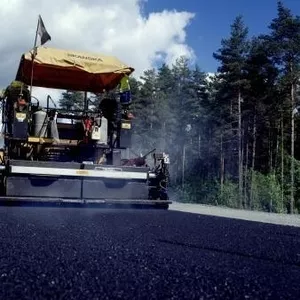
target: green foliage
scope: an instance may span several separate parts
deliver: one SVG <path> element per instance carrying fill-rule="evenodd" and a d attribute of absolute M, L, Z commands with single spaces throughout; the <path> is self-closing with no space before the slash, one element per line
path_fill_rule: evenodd
<path fill-rule="evenodd" d="M 231 181 L 226 181 L 223 186 L 224 187 L 219 186 L 219 190 L 217 196 L 217 204 L 221 206 L 224 206 L 232 208 L 238 208 L 239 206 L 239 189 L 238 184 Z"/>
<path fill-rule="evenodd" d="M 185 203 L 192 203 L 211 204 L 216 205 L 218 204 L 217 199 L 218 201 L 219 186 L 218 182 L 214 181 L 210 181 L 202 182 L 200 177 L 196 178 L 193 178 L 193 180 L 188 180 L 185 184 L 183 189 L 181 186 L 177 186 L 176 193 L 177 197 L 177 201 Z"/>
<path fill-rule="evenodd" d="M 270 174 L 264 175 L 260 173 L 253 171 L 253 204 L 252 208 L 256 210 L 260 210 L 269 212 L 273 212 L 280 213 L 284 212 L 284 204 L 281 199 L 281 189 L 280 184 L 275 175 L 276 174 Z"/>
<path fill-rule="evenodd" d="M 185 184 L 184 192 L 181 188 L 177 190 L 178 196 L 181 202 L 186 202 L 206 204 L 210 204 L 235 208 L 239 208 L 239 196 L 238 183 L 228 180 L 226 180 L 222 187 L 218 182 L 214 181 L 206 182 L 202 184 L 199 184 L 199 179 L 194 179 Z M 269 174 L 265 175 L 255 171 L 253 171 L 253 197 L 251 209 L 269 212 L 282 213 L 286 212 L 285 202 L 282 204 L 280 183 L 274 174 Z M 251 172 L 248 173 L 251 177 Z"/>

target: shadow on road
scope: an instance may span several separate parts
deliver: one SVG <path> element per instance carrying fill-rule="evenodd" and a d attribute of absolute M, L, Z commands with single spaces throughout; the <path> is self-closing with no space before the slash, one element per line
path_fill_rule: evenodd
<path fill-rule="evenodd" d="M 147 210 L 151 210 L 155 209 L 159 210 L 166 209 L 165 207 L 157 206 L 158 205 L 140 204 L 102 204 L 104 203 L 99 204 L 75 203 L 71 203 L 65 202 L 61 203 L 53 202 L 43 202 L 45 201 L 38 202 L 16 201 L 8 201 L 6 202 L 0 202 L 0 207 L 27 207 L 50 208 L 76 208 L 80 209 L 84 208 L 95 209 L 126 209 Z"/>

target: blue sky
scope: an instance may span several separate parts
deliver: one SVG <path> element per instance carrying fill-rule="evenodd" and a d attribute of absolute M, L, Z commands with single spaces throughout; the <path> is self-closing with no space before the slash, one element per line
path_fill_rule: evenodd
<path fill-rule="evenodd" d="M 148 0 L 144 7 L 145 13 L 160 11 L 166 9 L 170 10 L 185 11 L 195 13 L 195 17 L 190 25 L 187 29 L 187 42 L 195 51 L 198 59 L 198 63 L 202 70 L 208 72 L 215 72 L 219 63 L 212 57 L 212 53 L 219 48 L 221 39 L 229 35 L 230 30 L 230 26 L 232 22 L 238 14 L 243 14 L 245 23 L 249 28 L 249 36 L 267 32 L 270 21 L 276 16 L 277 0 Z M 300 14 L 300 0 L 283 0 L 284 5 L 292 10 L 293 14 Z"/>

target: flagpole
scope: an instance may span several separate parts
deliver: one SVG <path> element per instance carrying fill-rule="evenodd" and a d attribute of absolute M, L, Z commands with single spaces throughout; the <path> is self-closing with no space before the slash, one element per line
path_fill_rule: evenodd
<path fill-rule="evenodd" d="M 39 17 L 37 24 L 35 37 L 33 49 L 32 62 L 31 75 L 30 92 L 30 100 L 31 102 L 32 93 L 33 77 L 34 65 L 34 61 L 36 53 L 36 47 L 37 41 L 38 31 L 40 20 L 40 14 Z"/>

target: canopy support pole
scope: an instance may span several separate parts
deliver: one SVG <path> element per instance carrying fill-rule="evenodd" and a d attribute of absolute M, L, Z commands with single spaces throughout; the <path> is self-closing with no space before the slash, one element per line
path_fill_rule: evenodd
<path fill-rule="evenodd" d="M 84 95 L 84 112 L 87 113 L 88 111 L 88 107 L 89 105 L 88 100 L 87 93 L 85 90 Z"/>
<path fill-rule="evenodd" d="M 34 41 L 33 49 L 32 60 L 31 77 L 30 90 L 30 100 L 31 102 L 32 93 L 33 79 L 34 65 L 34 61 L 36 54 L 36 48 L 38 32 L 39 24 L 39 19 L 37 23 L 35 38 Z"/>

